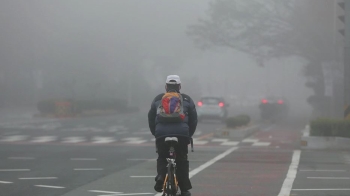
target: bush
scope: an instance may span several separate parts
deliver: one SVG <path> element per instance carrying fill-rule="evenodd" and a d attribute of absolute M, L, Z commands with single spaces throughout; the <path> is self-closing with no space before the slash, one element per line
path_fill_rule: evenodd
<path fill-rule="evenodd" d="M 350 137 L 350 120 L 336 119 L 329 119 L 321 118 L 323 119 L 318 119 L 310 122 L 310 136 L 322 136 L 341 137 Z"/>
<path fill-rule="evenodd" d="M 240 116 L 231 117 L 227 118 L 226 121 L 226 126 L 229 128 L 233 128 L 241 126 L 245 126 L 249 124 L 250 122 L 250 117 L 246 115 L 238 115 Z"/>

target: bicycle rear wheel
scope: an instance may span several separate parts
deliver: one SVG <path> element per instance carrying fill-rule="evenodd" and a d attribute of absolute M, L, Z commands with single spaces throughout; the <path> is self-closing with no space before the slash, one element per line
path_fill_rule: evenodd
<path fill-rule="evenodd" d="M 175 176 L 174 169 L 172 165 L 171 164 L 168 168 L 168 178 L 166 186 L 166 192 L 168 196 L 176 196 L 177 192 L 177 186 L 175 182 Z"/>

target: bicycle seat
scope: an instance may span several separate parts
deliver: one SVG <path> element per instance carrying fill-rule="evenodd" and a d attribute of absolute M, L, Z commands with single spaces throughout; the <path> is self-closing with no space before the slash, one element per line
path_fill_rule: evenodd
<path fill-rule="evenodd" d="M 165 139 L 165 143 L 170 144 L 175 144 L 173 143 L 177 144 L 178 142 L 178 138 L 176 137 L 166 137 Z"/>

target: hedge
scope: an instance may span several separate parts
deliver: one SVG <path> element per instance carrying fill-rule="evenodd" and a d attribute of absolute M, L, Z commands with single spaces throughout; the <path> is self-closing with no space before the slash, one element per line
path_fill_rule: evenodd
<path fill-rule="evenodd" d="M 336 119 L 329 119 L 324 118 L 320 119 L 317 119 L 310 122 L 310 136 L 322 136 L 341 137 L 350 137 L 350 120 Z"/>
<path fill-rule="evenodd" d="M 233 128 L 241 126 L 244 126 L 249 124 L 251 119 L 250 118 L 249 116 L 245 115 L 237 115 L 239 116 L 231 117 L 227 118 L 226 121 L 226 127 L 229 128 Z"/>

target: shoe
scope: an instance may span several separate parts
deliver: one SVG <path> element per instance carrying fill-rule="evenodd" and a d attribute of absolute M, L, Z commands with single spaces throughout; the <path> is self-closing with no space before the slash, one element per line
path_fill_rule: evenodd
<path fill-rule="evenodd" d="M 161 180 L 157 180 L 155 185 L 154 188 L 156 192 L 162 192 L 163 190 L 163 181 Z"/>
<path fill-rule="evenodd" d="M 181 194 L 181 196 L 191 196 L 191 193 L 188 191 L 182 191 Z"/>

